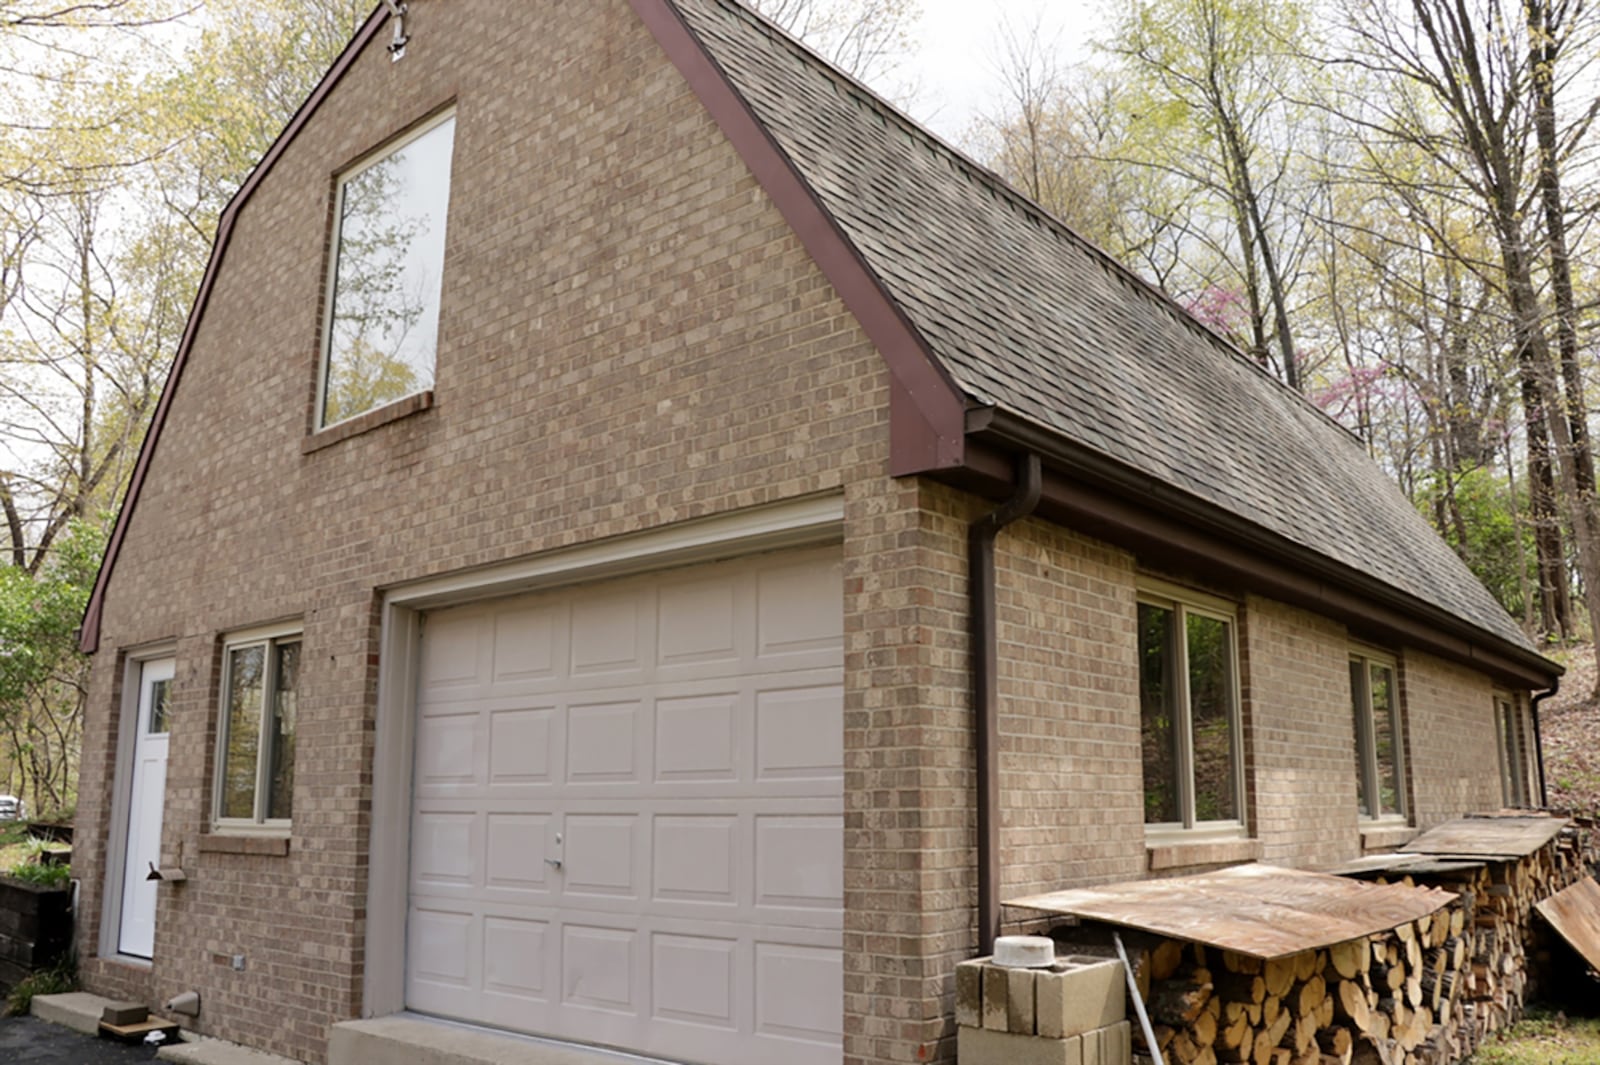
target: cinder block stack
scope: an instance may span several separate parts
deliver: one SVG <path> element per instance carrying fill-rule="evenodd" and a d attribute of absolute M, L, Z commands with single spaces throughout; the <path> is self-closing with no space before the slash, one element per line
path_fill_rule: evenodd
<path fill-rule="evenodd" d="M 1132 1065 L 1131 1030 L 1128 1022 L 1125 978 L 1120 961 L 1086 956 L 1064 956 L 1048 969 L 1007 968 L 986 957 L 963 963 L 957 969 L 956 1011 L 959 1065 Z"/>

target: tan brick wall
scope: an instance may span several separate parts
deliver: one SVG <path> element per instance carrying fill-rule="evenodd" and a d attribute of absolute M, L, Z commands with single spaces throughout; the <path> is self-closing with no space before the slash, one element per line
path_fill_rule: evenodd
<path fill-rule="evenodd" d="M 1344 626 L 1309 612 L 1252 595 L 1243 612 L 1242 684 L 1246 718 L 1247 781 L 1256 831 L 1263 843 L 1263 861 L 1296 865 L 1328 865 L 1360 855 L 1354 727 L 1348 665 L 1351 644 Z"/>
<path fill-rule="evenodd" d="M 1408 766 L 1417 824 L 1424 828 L 1468 812 L 1498 809 L 1502 804 L 1499 766 L 1494 729 L 1492 685 L 1487 678 L 1467 668 L 1418 652 L 1407 652 L 1400 663 L 1400 682 L 1408 720 Z"/>
<path fill-rule="evenodd" d="M 824 491 L 847 490 L 854 573 L 865 583 L 849 625 L 904 680 L 896 705 L 914 716 L 934 678 L 905 621 L 914 569 L 880 587 L 883 544 L 917 523 L 916 486 L 887 481 L 887 379 L 881 359 L 624 0 L 588 4 L 579 18 L 550 6 L 422 0 L 412 5 L 412 47 L 397 65 L 377 46 L 363 56 L 243 210 L 112 581 L 93 679 L 81 803 L 85 975 L 91 988 L 158 1001 L 192 986 L 206 991 L 197 1030 L 290 1056 L 321 1060 L 328 1024 L 360 1012 L 376 671 L 378 586 L 696 517 Z M 332 173 L 418 118 L 454 99 L 457 124 L 434 409 L 302 456 L 314 388 Z M 292 847 L 286 858 L 199 852 L 212 783 L 221 639 L 230 629 L 302 618 L 305 632 Z M 190 873 L 186 884 L 161 888 L 155 968 L 146 975 L 97 960 L 116 733 L 117 679 L 127 648 L 174 638 L 179 644 L 163 850 Z M 921 888 L 912 862 L 903 891 L 854 908 L 865 929 L 898 942 L 892 951 L 873 939 L 874 965 L 898 950 L 902 1000 L 922 1010 L 919 927 L 897 908 Z M 915 1039 L 894 1016 L 883 1053 L 851 1050 L 861 1060 L 910 1059 Z M 850 862 L 858 902 L 867 870 L 888 836 L 856 840 Z M 858 792 L 893 822 L 918 805 L 896 790 Z M 851 1030 L 862 1033 L 898 1008 L 858 996 Z M 854 808 L 868 833 L 892 832 L 870 806 Z M 854 686 L 853 714 L 887 693 Z M 916 835 L 901 840 L 901 856 L 920 853 Z M 242 974 L 224 964 L 232 953 L 247 955 Z"/>

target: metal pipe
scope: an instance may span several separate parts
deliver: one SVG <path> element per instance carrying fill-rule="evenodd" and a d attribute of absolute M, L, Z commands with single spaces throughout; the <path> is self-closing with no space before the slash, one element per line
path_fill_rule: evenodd
<path fill-rule="evenodd" d="M 1545 762 L 1542 744 L 1542 734 L 1539 715 L 1539 704 L 1544 700 L 1556 694 L 1560 688 L 1560 676 L 1553 679 L 1551 687 L 1533 695 L 1530 701 L 1530 714 L 1532 721 L 1539 782 L 1541 808 L 1548 808 L 1549 804 L 1547 788 Z"/>
<path fill-rule="evenodd" d="M 1036 508 L 1043 490 L 1040 456 L 1031 452 L 1019 457 L 1016 490 L 1000 507 L 969 525 L 969 587 L 974 726 L 976 763 L 979 955 L 991 955 L 1000 927 L 999 779 L 998 668 L 995 573 L 995 543 L 1002 528 L 1030 515 Z"/>
<path fill-rule="evenodd" d="M 1153 1059 L 1154 1065 L 1165 1065 L 1143 1000 L 1139 992 L 1129 959 L 1119 932 L 1113 932 L 1113 937 L 1119 958 L 1123 965 L 1130 999 L 1132 1000 L 1148 1048 Z"/>

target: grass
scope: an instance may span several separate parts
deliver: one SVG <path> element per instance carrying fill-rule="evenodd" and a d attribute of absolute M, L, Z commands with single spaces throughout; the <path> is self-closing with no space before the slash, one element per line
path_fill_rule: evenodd
<path fill-rule="evenodd" d="M 1564 1014 L 1535 1011 L 1481 1047 L 1471 1060 L 1471 1065 L 1593 1065 L 1600 1060 L 1600 1018 L 1569 1018 Z"/>
<path fill-rule="evenodd" d="M 64 887 L 70 879 L 70 871 L 66 865 L 43 864 L 42 857 L 43 853 L 71 848 L 30 837 L 26 822 L 11 822 L 0 825 L 0 874 L 32 884 L 47 887 Z"/>
<path fill-rule="evenodd" d="M 36 996 L 70 992 L 78 989 L 78 976 L 75 963 L 70 960 L 63 960 L 54 967 L 36 972 L 26 977 L 13 987 L 7 998 L 5 1013 L 10 1016 L 21 1016 L 29 1013 L 32 999 Z"/>

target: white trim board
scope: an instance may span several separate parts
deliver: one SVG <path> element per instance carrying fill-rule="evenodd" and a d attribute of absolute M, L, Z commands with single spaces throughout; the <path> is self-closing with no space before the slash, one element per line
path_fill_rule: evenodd
<path fill-rule="evenodd" d="M 361 1017 L 385 1017 L 405 1010 L 404 978 L 409 862 L 410 801 L 419 641 L 425 609 L 769 551 L 838 542 L 843 536 L 844 500 L 839 492 L 682 522 L 657 529 L 551 551 L 520 560 L 396 585 L 385 590 L 381 625 L 368 874 L 368 899 Z"/>

